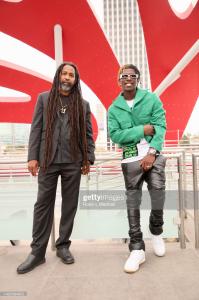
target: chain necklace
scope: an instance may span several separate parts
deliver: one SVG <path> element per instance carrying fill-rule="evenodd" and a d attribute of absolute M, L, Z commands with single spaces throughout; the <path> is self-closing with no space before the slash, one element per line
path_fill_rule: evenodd
<path fill-rule="evenodd" d="M 68 106 L 67 104 L 65 105 L 63 105 L 62 101 L 60 96 L 59 95 L 60 105 L 61 105 L 60 112 L 63 114 L 67 113 L 66 112 L 66 110 Z"/>

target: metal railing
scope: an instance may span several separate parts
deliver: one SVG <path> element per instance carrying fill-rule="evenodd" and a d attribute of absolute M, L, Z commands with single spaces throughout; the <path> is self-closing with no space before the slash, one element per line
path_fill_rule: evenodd
<path fill-rule="evenodd" d="M 184 223 L 185 215 L 184 196 L 183 192 L 184 176 L 183 172 L 184 164 L 184 153 L 178 153 L 178 150 L 176 154 L 163 154 L 169 159 L 176 159 L 177 163 L 178 181 L 178 193 L 179 215 L 180 220 L 179 224 L 179 234 L 180 246 L 182 249 L 186 248 L 185 237 L 185 232 Z M 0 162 L 0 177 L 5 176 L 12 178 L 13 176 L 17 176 L 21 173 L 22 176 L 27 176 L 31 177 L 25 168 L 26 162 L 22 161 L 16 161 L 9 164 L 6 162 Z M 98 189 L 99 182 L 98 177 L 100 173 L 104 163 L 116 161 L 120 161 L 119 157 L 112 158 L 102 157 L 97 159 L 95 164 L 93 167 L 92 165 L 91 174 L 95 172 L 97 181 L 96 188 Z M 195 219 L 195 234 L 197 237 L 196 242 L 197 240 L 197 248 L 198 246 L 198 217 L 197 194 L 194 194 L 195 212 L 196 210 Z M 54 222 L 51 235 L 51 245 L 54 250 L 55 243 L 55 222 Z M 86 189 L 89 190 L 89 176 L 87 176 L 86 185 Z M 194 180 L 195 184 L 195 187 L 197 187 L 197 176 Z M 196 154 L 194 157 L 194 164 L 196 159 Z M 16 166 L 21 166 L 21 168 L 17 169 Z M 122 172 L 118 168 L 117 171 Z"/>
<path fill-rule="evenodd" d="M 199 211 L 198 194 L 199 190 L 198 189 L 198 177 L 197 172 L 198 168 L 197 167 L 197 163 L 199 156 L 199 154 L 192 154 L 192 158 L 193 172 L 193 182 L 194 200 L 194 219 L 195 237 L 195 248 L 198 249 L 199 249 Z"/>
<path fill-rule="evenodd" d="M 177 163 L 177 168 L 179 176 L 178 179 L 178 195 L 179 215 L 180 221 L 178 225 L 179 226 L 178 230 L 180 245 L 181 249 L 185 249 L 186 248 L 185 227 L 184 223 L 185 221 L 185 207 L 184 203 L 183 184 L 183 173 L 184 159 L 184 155 L 183 153 L 179 153 L 177 154 L 169 154 L 163 155 L 168 159 L 176 159 Z M 96 187 L 98 190 L 98 177 L 100 172 L 100 168 L 102 168 L 102 163 L 114 161 L 121 161 L 117 158 L 111 158 L 113 159 L 107 158 L 103 158 L 99 159 L 100 158 L 96 159 L 95 164 L 91 169 L 95 169 L 95 172 L 97 176 L 97 183 Z M 55 222 L 53 222 L 53 225 L 51 235 L 51 249 L 54 250 L 55 248 Z M 87 176 L 87 188 L 89 191 L 89 176 Z"/>

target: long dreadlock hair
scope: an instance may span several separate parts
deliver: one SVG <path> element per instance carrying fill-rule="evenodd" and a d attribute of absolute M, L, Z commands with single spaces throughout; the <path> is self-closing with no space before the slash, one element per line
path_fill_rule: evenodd
<path fill-rule="evenodd" d="M 80 84 L 80 78 L 79 73 L 77 67 L 74 63 L 70 62 L 63 62 L 58 68 L 55 74 L 53 81 L 52 87 L 49 94 L 47 109 L 47 118 L 46 129 L 45 142 L 44 161 L 43 170 L 46 171 L 50 162 L 52 153 L 52 144 L 53 134 L 57 112 L 59 106 L 60 88 L 60 75 L 64 66 L 68 65 L 73 67 L 75 71 L 75 83 L 70 92 L 70 98 L 68 108 L 68 116 L 69 120 L 70 136 L 71 154 L 74 160 L 76 160 L 79 147 L 80 145 L 83 157 L 83 161 L 85 164 L 88 160 L 87 153 L 86 124 L 84 114 L 83 101 Z"/>

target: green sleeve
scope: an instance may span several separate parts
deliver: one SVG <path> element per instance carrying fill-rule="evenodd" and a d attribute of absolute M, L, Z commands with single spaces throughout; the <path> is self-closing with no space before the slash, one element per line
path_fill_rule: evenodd
<path fill-rule="evenodd" d="M 165 111 L 163 107 L 162 103 L 158 97 L 156 96 L 158 95 L 153 94 L 153 95 L 155 98 L 155 103 L 154 101 L 152 116 L 150 124 L 154 126 L 155 130 L 155 133 L 150 142 L 150 147 L 152 147 L 159 151 L 163 150 L 162 149 L 165 137 L 166 129 L 166 124 Z"/>
<path fill-rule="evenodd" d="M 140 141 L 140 139 L 144 137 L 144 126 L 142 125 L 137 126 L 133 126 L 129 128 L 122 129 L 113 112 L 109 108 L 108 115 L 108 127 L 110 135 L 111 140 L 115 143 L 123 145 L 122 144 L 136 143 Z"/>

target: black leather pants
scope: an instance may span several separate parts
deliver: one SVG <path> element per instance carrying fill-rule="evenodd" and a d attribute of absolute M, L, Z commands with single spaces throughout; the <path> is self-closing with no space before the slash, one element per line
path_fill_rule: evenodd
<path fill-rule="evenodd" d="M 151 212 L 149 220 L 149 228 L 152 234 L 157 235 L 161 234 L 163 231 L 162 227 L 164 222 L 163 221 L 163 210 L 165 199 L 165 167 L 166 159 L 162 155 L 158 155 L 154 163 L 152 168 L 148 171 L 144 172 L 140 166 L 140 161 L 133 162 L 129 163 L 123 163 L 122 168 L 125 182 L 127 201 L 126 199 L 127 206 L 127 210 L 129 225 L 129 234 L 130 240 L 129 249 L 130 251 L 135 250 L 145 249 L 143 238 L 140 225 L 140 207 L 142 196 L 142 186 L 144 181 L 146 181 L 151 200 Z"/>
<path fill-rule="evenodd" d="M 142 249 L 145 250 L 145 245 L 143 239 L 143 235 L 141 231 L 140 222 L 140 210 L 138 209 L 129 209 L 131 210 L 127 210 L 129 225 L 129 235 L 130 239 L 129 248 L 130 251 L 134 250 L 138 250 Z"/>

